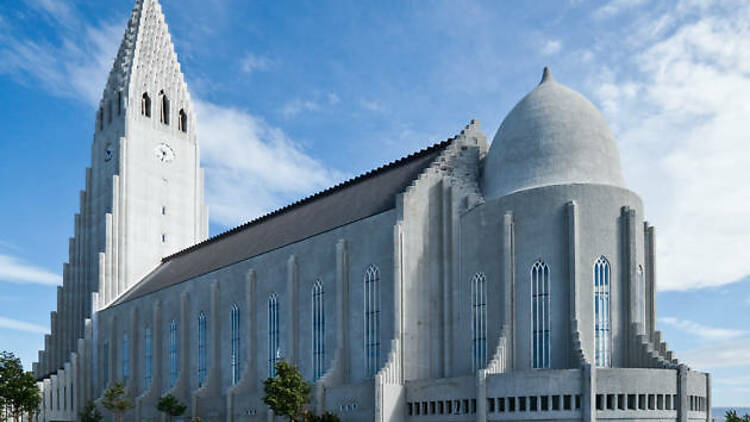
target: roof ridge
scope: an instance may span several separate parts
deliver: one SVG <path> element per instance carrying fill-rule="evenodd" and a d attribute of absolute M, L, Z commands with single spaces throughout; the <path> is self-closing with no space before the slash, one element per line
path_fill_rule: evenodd
<path fill-rule="evenodd" d="M 404 163 L 418 158 L 450 145 L 459 136 L 457 135 L 385 164 L 381 166 L 358 175 L 330 187 L 288 204 L 282 207 L 255 218 L 195 244 L 162 258 L 161 262 L 165 263 L 173 259 L 246 229 L 261 223 L 271 218 L 284 213 L 325 196 L 341 190 L 346 187 L 359 183 L 385 171 Z"/>

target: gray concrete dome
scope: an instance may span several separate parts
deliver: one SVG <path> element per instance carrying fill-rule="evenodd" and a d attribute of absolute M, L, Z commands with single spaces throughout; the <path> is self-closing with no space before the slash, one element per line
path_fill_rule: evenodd
<path fill-rule="evenodd" d="M 542 186 L 577 183 L 600 184 L 624 187 L 624 182 L 619 155 L 614 137 L 604 118 L 594 105 L 579 93 L 556 82 L 546 67 L 540 84 L 517 104 L 506 117 L 495 135 L 487 156 L 483 172 L 483 188 L 486 199 L 497 198 L 513 192 Z"/>

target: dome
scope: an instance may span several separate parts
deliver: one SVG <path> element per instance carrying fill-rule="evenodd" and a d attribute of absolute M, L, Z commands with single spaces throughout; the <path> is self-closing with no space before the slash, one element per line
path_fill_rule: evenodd
<path fill-rule="evenodd" d="M 486 199 L 496 198 L 517 191 L 543 186 L 576 183 L 601 184 L 624 187 L 619 155 L 614 137 L 604 118 L 594 105 L 580 94 L 556 82 L 546 67 L 540 84 L 514 107 L 504 120 L 494 138 L 486 158 L 483 174 L 483 188 Z"/>

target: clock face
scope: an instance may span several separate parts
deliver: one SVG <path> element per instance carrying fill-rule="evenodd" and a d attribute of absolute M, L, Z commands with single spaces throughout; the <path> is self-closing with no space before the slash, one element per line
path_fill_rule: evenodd
<path fill-rule="evenodd" d="M 104 155 L 104 161 L 107 162 L 111 160 L 113 156 L 113 150 L 111 144 L 107 144 L 105 148 Z"/>
<path fill-rule="evenodd" d="M 165 163 L 173 161 L 175 157 L 175 153 L 173 149 L 169 145 L 162 143 L 156 147 L 155 151 L 157 159 Z"/>

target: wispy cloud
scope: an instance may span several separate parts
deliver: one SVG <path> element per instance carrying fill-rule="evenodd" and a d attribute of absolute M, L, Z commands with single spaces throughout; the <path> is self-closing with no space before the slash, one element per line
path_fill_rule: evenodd
<path fill-rule="evenodd" d="M 57 285 L 62 283 L 62 277 L 45 269 L 35 266 L 26 263 L 20 259 L 8 255 L 0 254 L 0 280 L 9 282 L 50 285 Z"/>
<path fill-rule="evenodd" d="M 211 208 L 212 220 L 227 226 L 245 221 L 281 206 L 292 200 L 329 186 L 343 177 L 340 173 L 328 168 L 305 152 L 300 145 L 291 139 L 281 130 L 270 125 L 261 118 L 240 109 L 198 101 L 194 104 L 200 120 L 201 146 L 202 164 L 206 170 L 207 200 Z"/>
<path fill-rule="evenodd" d="M 741 181 L 750 180 L 750 167 L 746 163 L 750 148 L 746 135 L 750 112 L 750 52 L 746 47 L 750 42 L 750 3 L 732 2 L 732 12 L 728 14 L 707 9 L 698 2 L 676 2 L 675 6 L 642 19 L 624 30 L 632 35 L 617 45 L 629 46 L 621 61 L 610 61 L 603 54 L 596 58 L 599 64 L 592 79 L 596 95 L 618 134 L 626 177 L 631 187 L 645 197 L 650 219 L 656 224 L 658 237 L 658 280 L 661 289 L 685 289 L 730 283 L 750 274 L 750 263 L 742 246 L 750 236 L 750 189 Z M 657 32 L 639 33 L 640 27 L 663 28 Z M 600 45 L 599 51 L 611 51 L 615 45 Z"/>
<path fill-rule="evenodd" d="M 684 351 L 680 353 L 680 359 L 688 364 L 701 370 L 705 370 L 721 368 L 742 367 L 746 367 L 750 366 L 748 359 L 750 355 L 750 339 L 744 339 L 739 340 L 711 344 L 707 346 L 691 350 Z"/>
<path fill-rule="evenodd" d="M 252 53 L 248 53 L 241 61 L 241 67 L 244 73 L 251 73 L 255 71 L 262 71 L 267 70 L 273 65 L 273 61 L 267 57 L 258 55 Z"/>
<path fill-rule="evenodd" d="M 0 328 L 10 329 L 12 330 L 38 334 L 45 334 L 49 332 L 48 328 L 40 325 L 30 323 L 4 317 L 0 317 Z"/>
<path fill-rule="evenodd" d="M 385 105 L 379 101 L 373 100 L 361 99 L 360 103 L 363 108 L 372 112 L 381 113 L 385 112 L 387 109 Z"/>
<path fill-rule="evenodd" d="M 713 327 L 708 326 L 691 321 L 672 317 L 662 317 L 657 320 L 661 323 L 674 327 L 688 334 L 700 337 L 707 340 L 723 340 L 734 339 L 748 334 L 748 331 Z"/>
<path fill-rule="evenodd" d="M 642 4 L 648 0 L 610 0 L 605 4 L 594 11 L 594 17 L 597 19 L 603 19 L 612 17 L 622 12 L 633 8 Z"/>
<path fill-rule="evenodd" d="M 339 103 L 340 103 L 340 99 L 338 95 L 335 93 L 332 92 L 327 94 L 327 98 L 329 103 L 329 105 L 335 105 Z"/>
<path fill-rule="evenodd" d="M 304 111 L 317 111 L 321 109 L 320 105 L 316 101 L 308 100 L 303 100 L 298 98 L 290 101 L 283 105 L 281 112 L 284 117 L 289 118 L 294 117 L 298 115 Z"/>
<path fill-rule="evenodd" d="M 547 40 L 543 45 L 540 52 L 542 55 L 547 56 L 553 55 L 557 53 L 561 50 L 562 46 L 562 42 L 559 40 Z"/>

